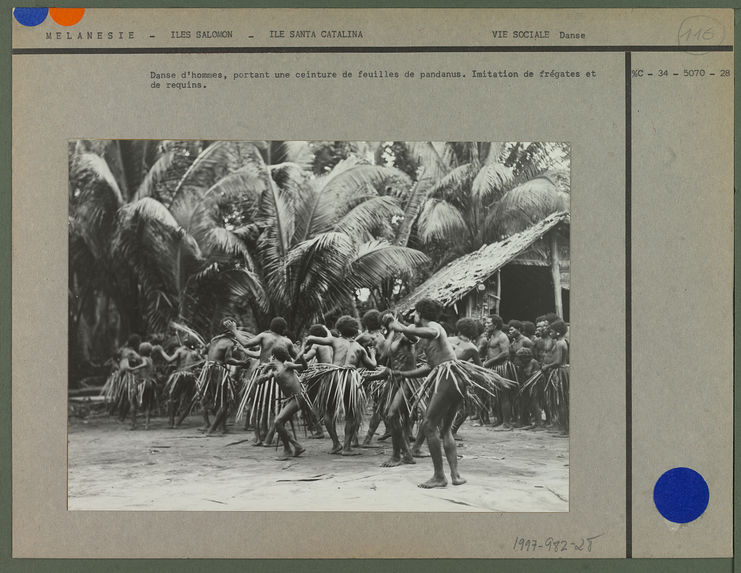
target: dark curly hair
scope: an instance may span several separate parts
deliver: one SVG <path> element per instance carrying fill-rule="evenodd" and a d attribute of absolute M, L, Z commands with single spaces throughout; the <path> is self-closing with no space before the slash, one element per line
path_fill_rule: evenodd
<path fill-rule="evenodd" d="M 565 335 L 567 331 L 567 326 L 563 320 L 558 319 L 550 324 L 550 328 L 554 331 L 559 335 Z"/>
<path fill-rule="evenodd" d="M 525 336 L 530 337 L 534 335 L 536 331 L 536 326 L 534 322 L 528 321 L 523 321 L 522 326 L 522 332 Z"/>
<path fill-rule="evenodd" d="M 150 356 L 152 352 L 153 347 L 152 346 L 149 342 L 144 342 L 139 345 L 138 351 L 141 356 Z"/>
<path fill-rule="evenodd" d="M 325 337 L 329 334 L 327 328 L 323 325 L 318 323 L 313 325 L 309 328 L 309 335 L 321 337 Z"/>
<path fill-rule="evenodd" d="M 455 329 L 460 334 L 472 340 L 478 336 L 479 332 L 479 327 L 478 323 L 475 319 L 471 318 L 462 318 L 457 321 Z"/>
<path fill-rule="evenodd" d="M 549 313 L 543 316 L 543 320 L 547 321 L 550 324 L 557 320 L 559 320 L 559 317 L 554 313 Z"/>
<path fill-rule="evenodd" d="M 280 345 L 275 345 L 272 350 L 272 354 L 278 361 L 283 362 L 290 360 L 290 355 L 287 349 Z"/>
<path fill-rule="evenodd" d="M 381 313 L 375 309 L 371 309 L 366 312 L 361 318 L 361 322 L 364 328 L 369 331 L 378 330 L 381 326 Z"/>
<path fill-rule="evenodd" d="M 336 322 L 335 327 L 340 334 L 341 335 L 347 338 L 354 338 L 358 334 L 360 327 L 358 320 L 351 316 L 347 315 L 342 315 Z"/>
<path fill-rule="evenodd" d="M 491 314 L 490 317 L 493 326 L 497 329 L 501 330 L 504 324 L 502 319 L 499 315 L 495 314 Z"/>
<path fill-rule="evenodd" d="M 271 320 L 269 329 L 274 332 L 280 335 L 285 335 L 287 328 L 287 324 L 286 320 L 282 317 L 278 316 L 279 317 L 275 317 Z"/>
<path fill-rule="evenodd" d="M 514 320 L 509 320 L 508 326 L 517 330 L 521 332 L 522 332 L 523 328 L 523 324 L 521 321 L 512 319 Z"/>
<path fill-rule="evenodd" d="M 420 300 L 416 303 L 414 308 L 422 319 L 432 321 L 436 321 L 439 317 L 444 307 L 436 300 L 429 298 L 425 298 Z"/>

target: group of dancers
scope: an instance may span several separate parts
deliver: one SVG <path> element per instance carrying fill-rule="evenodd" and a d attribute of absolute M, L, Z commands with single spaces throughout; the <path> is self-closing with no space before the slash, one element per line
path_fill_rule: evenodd
<path fill-rule="evenodd" d="M 280 460 L 302 455 L 306 449 L 297 441 L 296 420 L 298 413 L 311 438 L 324 438 L 323 424 L 332 442 L 331 454 L 357 455 L 358 435 L 364 415 L 371 414 L 363 446 L 370 444 L 382 420 L 392 444 L 392 456 L 381 465 L 389 467 L 415 463 L 426 440 L 434 468 L 434 476 L 419 487 L 444 487 L 448 484 L 443 465 L 443 452 L 447 460 L 453 486 L 466 483 L 458 471 L 455 432 L 468 417 L 506 429 L 557 425 L 564 433 L 568 431 L 568 345 L 566 324 L 553 314 L 539 317 L 533 326 L 511 320 L 506 329 L 500 316 L 491 315 L 484 325 L 472 318 L 459 319 L 454 329 L 440 322 L 443 305 L 432 299 L 421 299 L 415 306 L 412 324 L 406 324 L 393 314 L 370 310 L 359 320 L 351 316 L 341 316 L 331 331 L 321 324 L 312 325 L 303 343 L 295 343 L 287 335 L 287 323 L 281 316 L 272 319 L 269 329 L 255 336 L 239 329 L 236 321 L 228 317 L 221 322 L 222 332 L 205 345 L 196 333 L 185 334 L 170 355 L 159 345 L 131 336 L 119 353 L 118 363 L 102 390 L 111 411 L 123 421 L 131 414 L 131 429 L 136 428 L 139 411 L 145 415 L 145 429 L 159 401 L 166 403 L 170 428 L 177 427 L 196 408 L 201 408 L 206 433 L 225 432 L 229 417 L 255 431 L 254 445 L 271 445 L 276 433 L 284 448 Z M 156 363 L 175 365 L 164 385 L 156 381 Z M 336 426 L 344 421 L 344 434 L 341 441 Z M 419 423 L 416 438 L 411 434 L 415 423 Z"/>

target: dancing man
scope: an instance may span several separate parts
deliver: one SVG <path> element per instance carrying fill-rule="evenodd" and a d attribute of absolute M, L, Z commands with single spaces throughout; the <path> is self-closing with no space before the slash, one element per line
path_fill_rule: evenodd
<path fill-rule="evenodd" d="M 187 406 L 192 399 L 196 389 L 196 376 L 194 368 L 203 362 L 198 342 L 194 337 L 188 335 L 182 343 L 176 349 L 172 355 L 168 355 L 161 346 L 155 346 L 154 350 L 168 363 L 175 363 L 175 370 L 169 377 L 164 388 L 164 394 L 167 400 L 168 407 L 169 429 L 176 427 L 175 416 L 179 414 L 177 426 L 181 424 L 184 418 Z"/>
<path fill-rule="evenodd" d="M 282 407 L 276 416 L 274 421 L 275 429 L 284 445 L 283 455 L 278 461 L 284 461 L 292 457 L 299 457 L 305 450 L 297 440 L 291 436 L 285 427 L 285 423 L 291 421 L 294 414 L 309 407 L 308 398 L 303 390 L 297 373 L 305 369 L 305 362 L 298 364 L 290 361 L 290 356 L 287 350 L 281 346 L 275 346 L 271 355 L 273 359 L 265 369 L 266 371 L 257 379 L 257 384 L 262 384 L 272 379 L 277 382 L 285 398 Z M 294 449 L 290 450 L 292 444 Z"/>
<path fill-rule="evenodd" d="M 414 326 L 405 326 L 396 319 L 391 322 L 388 327 L 407 336 L 419 338 L 424 347 L 430 372 L 417 399 L 421 399 L 427 392 L 432 394 L 427 407 L 421 429 L 426 437 L 434 469 L 433 477 L 418 486 L 424 488 L 446 487 L 448 483 L 444 472 L 440 439 L 441 434 L 453 485 L 460 485 L 467 482 L 458 471 L 456 444 L 451 432 L 451 427 L 458 408 L 469 385 L 484 389 L 490 386 L 509 387 L 512 382 L 471 363 L 458 360 L 447 339 L 446 331 L 437 321 L 443 306 L 433 299 L 426 298 L 416 302 L 414 316 Z"/>
<path fill-rule="evenodd" d="M 333 442 L 331 453 L 347 456 L 360 454 L 352 449 L 352 440 L 361 422 L 366 400 L 361 378 L 357 366 L 375 369 L 377 365 L 373 349 L 369 354 L 363 346 L 355 340 L 359 329 L 358 320 L 350 316 L 340 316 L 335 325 L 340 337 L 330 335 L 323 337 L 310 335 L 306 340 L 306 345 L 317 344 L 331 347 L 333 351 L 333 365 L 319 369 L 310 377 L 305 378 L 311 393 L 316 392 L 316 407 L 319 413 L 324 419 L 326 428 Z M 345 416 L 345 427 L 344 444 L 340 444 L 335 423 Z M 317 383 L 319 388 L 313 388 Z"/>
<path fill-rule="evenodd" d="M 274 317 L 271 321 L 269 329 L 253 337 L 238 331 L 235 324 L 231 332 L 236 340 L 244 347 L 260 347 L 259 359 L 260 363 L 253 371 L 250 379 L 246 386 L 238 408 L 237 421 L 248 413 L 255 429 L 255 438 L 253 442 L 255 446 L 270 445 L 273 436 L 272 425 L 281 400 L 280 388 L 276 380 L 271 380 L 270 376 L 260 385 L 255 382 L 266 374 L 270 375 L 274 371 L 269 365 L 274 348 L 279 347 L 285 348 L 292 360 L 298 355 L 292 340 L 286 336 L 287 328 L 287 321 L 282 317 Z"/>

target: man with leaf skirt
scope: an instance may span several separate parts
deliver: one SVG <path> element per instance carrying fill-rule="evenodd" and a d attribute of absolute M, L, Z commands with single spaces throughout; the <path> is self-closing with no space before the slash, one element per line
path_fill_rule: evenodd
<path fill-rule="evenodd" d="M 385 415 L 390 397 L 387 391 L 389 386 L 385 383 L 388 377 L 376 374 L 363 376 L 366 387 L 366 394 L 373 403 L 373 411 L 366 436 L 361 447 L 369 447 L 373 436 L 382 420 L 386 426 L 386 433 L 378 440 L 383 440 L 390 436 L 388 425 Z M 357 339 L 359 343 L 368 349 L 372 347 L 376 349 L 376 356 L 379 364 L 386 365 L 387 361 L 386 337 L 381 330 L 381 313 L 376 309 L 370 309 L 360 318 L 364 330 Z"/>
<path fill-rule="evenodd" d="M 470 362 L 458 360 L 448 340 L 445 329 L 437 322 L 443 306 L 433 299 L 425 298 L 415 304 L 414 326 L 405 326 L 396 319 L 391 322 L 388 327 L 407 336 L 419 338 L 419 344 L 424 347 L 430 372 L 420 389 L 415 401 L 427 403 L 424 420 L 420 430 L 425 433 L 434 469 L 433 477 L 418 486 L 424 488 L 447 487 L 447 481 L 443 467 L 440 434 L 443 440 L 443 446 L 450 470 L 453 486 L 466 483 L 458 471 L 456 444 L 450 429 L 459 406 L 470 386 L 492 394 L 495 388 L 503 389 L 513 386 L 513 382 Z"/>
<path fill-rule="evenodd" d="M 308 429 L 312 432 L 309 436 L 309 439 L 324 439 L 324 434 L 321 421 L 313 405 L 316 399 L 316 394 L 319 388 L 318 384 L 314 384 L 309 387 L 306 380 L 311 378 L 316 369 L 316 365 L 328 364 L 332 364 L 333 360 L 333 352 L 331 347 L 321 345 L 314 344 L 307 346 L 305 344 L 300 353 L 308 365 L 302 376 L 302 383 L 306 389 L 308 398 L 310 399 L 311 410 L 307 413 L 306 422 Z M 325 337 L 329 335 L 328 329 L 324 325 L 316 323 L 309 328 L 309 336 Z"/>
<path fill-rule="evenodd" d="M 568 328 L 562 320 L 557 319 L 548 326 L 549 337 L 554 341 L 551 352 L 545 357 L 542 369 L 533 374 L 522 386 L 521 393 L 531 400 L 542 406 L 545 411 L 547 423 L 555 422 L 564 435 L 568 434 L 569 420 L 569 346 L 564 338 Z"/>
<path fill-rule="evenodd" d="M 256 380 L 258 385 L 262 384 L 271 379 L 276 381 L 285 397 L 274 422 L 275 428 L 284 446 L 283 454 L 278 460 L 284 461 L 301 455 L 305 450 L 297 440 L 291 436 L 285 427 L 285 422 L 291 422 L 293 416 L 296 412 L 309 410 L 310 406 L 308 397 L 303 389 L 297 373 L 305 369 L 307 362 L 295 363 L 290 361 L 290 356 L 287 350 L 281 346 L 274 346 L 272 353 L 272 360 L 264 370 L 267 370 Z M 292 444 L 294 449 L 290 450 Z"/>
<path fill-rule="evenodd" d="M 190 403 L 196 390 L 196 379 L 195 368 L 203 362 L 197 340 L 190 336 L 186 336 L 184 341 L 176 348 L 172 355 L 168 355 L 161 346 L 155 346 L 154 351 L 166 362 L 170 364 L 175 363 L 175 369 L 169 377 L 164 387 L 163 393 L 167 401 L 169 424 L 168 428 L 172 429 L 176 426 L 175 421 L 176 414 L 180 414 L 177 423 L 178 427 L 182 422 L 186 412 L 186 408 Z"/>
<path fill-rule="evenodd" d="M 131 430 L 136 429 L 137 413 L 139 409 L 143 410 L 145 417 L 145 430 L 148 430 L 151 416 L 151 411 L 156 405 L 157 395 L 156 391 L 155 368 L 151 355 L 153 346 L 149 343 L 145 342 L 140 344 L 139 349 L 139 354 L 143 363 L 130 369 L 130 373 L 133 374 L 133 378 L 129 378 L 128 383 L 128 397 L 132 419 Z"/>
<path fill-rule="evenodd" d="M 253 371 L 250 379 L 245 387 L 238 409 L 237 420 L 239 422 L 249 409 L 249 414 L 255 429 L 254 446 L 270 445 L 273 434 L 272 430 L 274 418 L 278 411 L 282 398 L 280 388 L 276 381 L 269 378 L 262 384 L 258 385 L 257 380 L 265 374 L 269 374 L 273 370 L 268 367 L 274 348 L 279 346 L 285 348 L 292 359 L 298 355 L 291 339 L 286 336 L 287 329 L 287 321 L 282 317 L 274 317 L 271 321 L 269 329 L 253 337 L 248 336 L 237 330 L 235 325 L 232 333 L 243 347 L 260 347 L 259 359 L 260 363 Z"/>
<path fill-rule="evenodd" d="M 130 368 L 142 363 L 138 351 L 141 341 L 140 335 L 133 334 L 128 337 L 126 344 L 120 348 L 114 357 L 114 367 L 106 382 L 101 390 L 101 394 L 105 399 L 110 414 L 118 414 L 120 422 L 126 418 L 129 406 L 127 390 L 128 386 L 127 378 L 130 374 Z"/>
<path fill-rule="evenodd" d="M 484 367 L 493 369 L 496 373 L 505 378 L 516 381 L 516 370 L 510 359 L 510 344 L 509 337 L 503 331 L 503 321 L 499 315 L 490 315 L 491 323 L 489 335 L 484 344 L 486 351 L 486 358 L 484 362 Z M 495 426 L 501 426 L 508 431 L 512 429 L 513 401 L 515 396 L 512 391 L 504 390 L 497 393 L 496 407 L 498 420 Z"/>
<path fill-rule="evenodd" d="M 191 403 L 191 407 L 199 400 L 203 408 L 204 428 L 209 436 L 220 427 L 224 434 L 229 413 L 236 401 L 236 386 L 230 374 L 228 365 L 242 366 L 246 363 L 233 357 L 233 351 L 239 346 L 234 333 L 236 329 L 236 321 L 231 318 L 225 318 L 222 322 L 222 333 L 212 338 L 208 346 L 206 360 L 196 383 L 196 393 Z M 215 412 L 214 421 L 210 425 L 209 416 L 209 410 Z"/>
<path fill-rule="evenodd" d="M 331 335 L 323 337 L 310 335 L 306 340 L 306 345 L 317 344 L 331 347 L 333 351 L 333 365 L 317 365 L 314 372 L 304 378 L 310 393 L 316 392 L 315 406 L 320 416 L 324 419 L 326 428 L 333 442 L 331 453 L 347 456 L 360 454 L 352 448 L 352 441 L 361 423 L 366 401 L 362 377 L 357 367 L 375 369 L 377 365 L 374 349 L 368 351 L 355 340 L 359 330 L 359 324 L 356 318 L 345 315 L 338 319 L 335 326 L 340 336 L 336 337 Z M 345 418 L 344 444 L 340 444 L 336 429 L 336 422 Z M 319 386 L 314 390 L 314 384 Z"/>

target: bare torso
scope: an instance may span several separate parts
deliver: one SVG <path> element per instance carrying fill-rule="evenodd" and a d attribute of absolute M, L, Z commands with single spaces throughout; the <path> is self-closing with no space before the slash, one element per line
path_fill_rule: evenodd
<path fill-rule="evenodd" d="M 439 323 L 430 321 L 425 327 L 435 330 L 436 334 L 434 338 L 422 338 L 418 344 L 423 348 L 426 356 L 428 365 L 433 368 L 447 361 L 456 359 L 456 355 L 453 349 L 449 343 L 445 329 Z"/>

